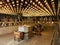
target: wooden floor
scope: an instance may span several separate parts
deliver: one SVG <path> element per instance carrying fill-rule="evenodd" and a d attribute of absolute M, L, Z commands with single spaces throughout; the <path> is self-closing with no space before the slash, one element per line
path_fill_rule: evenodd
<path fill-rule="evenodd" d="M 13 34 L 9 34 L 2 36 L 0 36 L 0 45 L 51 45 L 51 39 L 52 41 L 53 32 L 57 29 L 51 29 L 51 28 L 42 32 L 42 36 L 35 36 L 28 40 L 23 40 L 19 42 L 13 40 L 15 39 L 13 37 L 15 36 Z"/>

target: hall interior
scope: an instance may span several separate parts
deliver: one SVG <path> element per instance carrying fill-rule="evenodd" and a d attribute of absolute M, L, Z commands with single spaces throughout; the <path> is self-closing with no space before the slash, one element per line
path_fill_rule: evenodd
<path fill-rule="evenodd" d="M 60 45 L 60 0 L 0 0 L 0 45 Z"/>

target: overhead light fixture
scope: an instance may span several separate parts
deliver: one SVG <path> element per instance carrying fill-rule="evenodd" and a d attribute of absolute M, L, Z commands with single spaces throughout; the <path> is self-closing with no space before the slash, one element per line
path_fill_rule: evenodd
<path fill-rule="evenodd" d="M 8 5 L 7 7 L 9 7 Z"/>
<path fill-rule="evenodd" d="M 35 8 L 34 5 L 33 8 Z"/>
<path fill-rule="evenodd" d="M 6 1 L 9 2 L 9 0 Z"/>
<path fill-rule="evenodd" d="M 32 4 L 31 7 L 33 7 Z"/>
<path fill-rule="evenodd" d="M 19 3 L 19 1 L 17 0 L 16 3 Z"/>
<path fill-rule="evenodd" d="M 17 6 L 19 5 L 18 3 Z"/>
<path fill-rule="evenodd" d="M 50 0 L 53 1 L 55 0 Z"/>
<path fill-rule="evenodd" d="M 5 8 L 7 7 L 5 6 L 4 6 Z"/>
<path fill-rule="evenodd" d="M 46 2 L 45 4 L 47 5 L 49 3 Z"/>
<path fill-rule="evenodd" d="M 25 3 L 26 4 L 27 4 L 26 0 Z"/>
<path fill-rule="evenodd" d="M 0 4 L 2 4 L 2 1 L 0 1 Z"/>
<path fill-rule="evenodd" d="M 35 5 L 35 2 L 33 2 L 33 5 Z"/>
<path fill-rule="evenodd" d="M 30 6 L 29 8 L 31 8 Z"/>
<path fill-rule="evenodd" d="M 28 6 L 27 5 L 27 7 L 28 7 Z"/>
<path fill-rule="evenodd" d="M 32 0 L 30 0 L 30 3 L 32 3 Z"/>
<path fill-rule="evenodd" d="M 35 1 L 38 2 L 38 0 Z"/>
<path fill-rule="evenodd" d="M 10 3 L 9 4 L 10 6 Z"/>
<path fill-rule="evenodd" d="M 30 4 L 27 5 L 30 6 Z"/>
<path fill-rule="evenodd" d="M 41 2 L 40 4 L 42 6 L 43 6 Z"/>
<path fill-rule="evenodd" d="M 40 4 L 40 1 L 37 3 Z"/>
<path fill-rule="evenodd" d="M 38 6 L 36 7 L 40 9 L 40 7 Z"/>
<path fill-rule="evenodd" d="M 46 0 L 43 2 L 46 3 L 48 1 Z"/>
<path fill-rule="evenodd" d="M 7 6 L 7 2 L 5 5 Z"/>
<path fill-rule="evenodd" d="M 14 4 L 14 2 L 11 3 Z"/>
<path fill-rule="evenodd" d="M 14 4 L 13 6 L 15 6 Z"/>
<path fill-rule="evenodd" d="M 23 5 L 23 3 L 20 4 Z"/>
<path fill-rule="evenodd" d="M 23 2 L 25 0 L 20 0 Z"/>
<path fill-rule="evenodd" d="M 37 6 L 37 4 L 34 5 Z"/>

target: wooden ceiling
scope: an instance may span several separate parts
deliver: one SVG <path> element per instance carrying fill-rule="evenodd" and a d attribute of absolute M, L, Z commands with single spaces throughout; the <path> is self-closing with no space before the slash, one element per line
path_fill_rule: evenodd
<path fill-rule="evenodd" d="M 0 0 L 0 13 L 12 14 L 16 14 L 22 12 L 24 16 L 46 16 L 53 15 L 57 15 L 58 11 L 58 0 Z"/>

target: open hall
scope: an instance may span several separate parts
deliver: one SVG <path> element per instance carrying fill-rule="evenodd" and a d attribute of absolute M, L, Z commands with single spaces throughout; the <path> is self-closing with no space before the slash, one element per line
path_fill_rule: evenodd
<path fill-rule="evenodd" d="M 0 0 L 0 45 L 60 45 L 60 0 Z"/>

